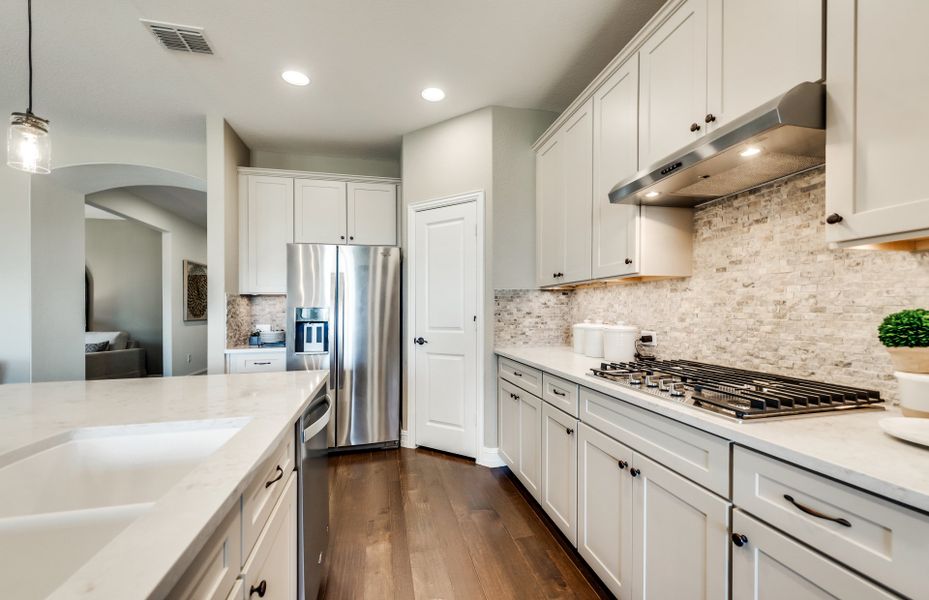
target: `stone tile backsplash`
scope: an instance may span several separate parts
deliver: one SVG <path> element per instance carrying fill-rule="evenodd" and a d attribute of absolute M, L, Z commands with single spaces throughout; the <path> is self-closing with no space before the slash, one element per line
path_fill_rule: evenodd
<path fill-rule="evenodd" d="M 248 345 L 248 337 L 257 324 L 269 324 L 272 329 L 285 329 L 286 301 L 286 296 L 280 295 L 270 296 L 249 296 L 227 295 L 227 348 Z"/>
<path fill-rule="evenodd" d="M 824 169 L 818 169 L 698 208 L 695 213 L 694 272 L 690 278 L 648 282 L 590 284 L 565 293 L 534 290 L 496 290 L 496 343 L 500 345 L 532 345 L 570 342 L 570 324 L 587 318 L 624 322 L 657 331 L 659 356 L 704 361 L 880 389 L 891 400 L 897 396 L 889 358 L 875 335 L 877 326 L 886 314 L 905 308 L 929 306 L 929 252 L 900 252 L 829 248 L 825 241 Z"/>

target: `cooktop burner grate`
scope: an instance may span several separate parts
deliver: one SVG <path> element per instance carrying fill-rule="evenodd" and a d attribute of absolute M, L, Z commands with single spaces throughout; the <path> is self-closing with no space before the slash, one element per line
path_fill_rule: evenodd
<path fill-rule="evenodd" d="M 637 361 L 618 363 L 601 363 L 600 368 L 592 368 L 590 374 L 654 395 L 670 399 L 740 420 L 774 417 L 875 407 L 883 402 L 877 391 L 746 370 L 683 360 L 642 359 Z"/>

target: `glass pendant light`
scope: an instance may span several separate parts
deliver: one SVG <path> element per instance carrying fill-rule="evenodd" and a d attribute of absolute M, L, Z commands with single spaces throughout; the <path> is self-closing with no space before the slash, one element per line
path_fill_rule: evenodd
<path fill-rule="evenodd" d="M 32 60 L 32 23 L 31 0 L 27 0 L 28 26 L 28 62 L 29 82 L 28 86 L 29 102 L 28 107 L 25 113 L 17 112 L 12 113 L 7 139 L 7 166 L 32 173 L 45 174 L 50 173 L 50 155 L 51 145 L 48 130 L 48 120 L 39 117 L 32 113 L 33 85 Z"/>

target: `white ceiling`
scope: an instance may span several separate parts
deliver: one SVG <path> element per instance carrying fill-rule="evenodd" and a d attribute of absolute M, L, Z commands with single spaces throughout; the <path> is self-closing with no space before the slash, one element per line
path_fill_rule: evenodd
<path fill-rule="evenodd" d="M 203 140 L 203 114 L 222 114 L 253 149 L 283 152 L 397 157 L 402 134 L 490 104 L 561 111 L 664 2 L 657 0 L 263 0 L 88 0 L 79 2 L 34 2 L 35 113 L 77 129 Z M 5 0 L 0 5 L 0 108 L 19 111 L 25 108 L 25 0 Z M 204 27 L 215 56 L 186 55 L 163 50 L 138 19 L 143 18 Z M 284 69 L 304 70 L 313 81 L 305 88 L 289 87 L 279 76 Z M 447 100 L 432 105 L 419 98 L 421 88 L 439 86 L 447 92 Z"/>

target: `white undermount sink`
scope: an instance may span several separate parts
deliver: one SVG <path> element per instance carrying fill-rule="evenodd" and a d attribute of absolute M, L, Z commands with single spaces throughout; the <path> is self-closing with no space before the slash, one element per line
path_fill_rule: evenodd
<path fill-rule="evenodd" d="M 153 505 L 159 498 L 242 428 L 247 418 L 75 429 L 0 456 L 0 553 L 5 557 L 0 563 L 0 580 L 5 582 L 5 596 L 18 598 L 43 598 L 56 588 L 105 545 Z"/>

